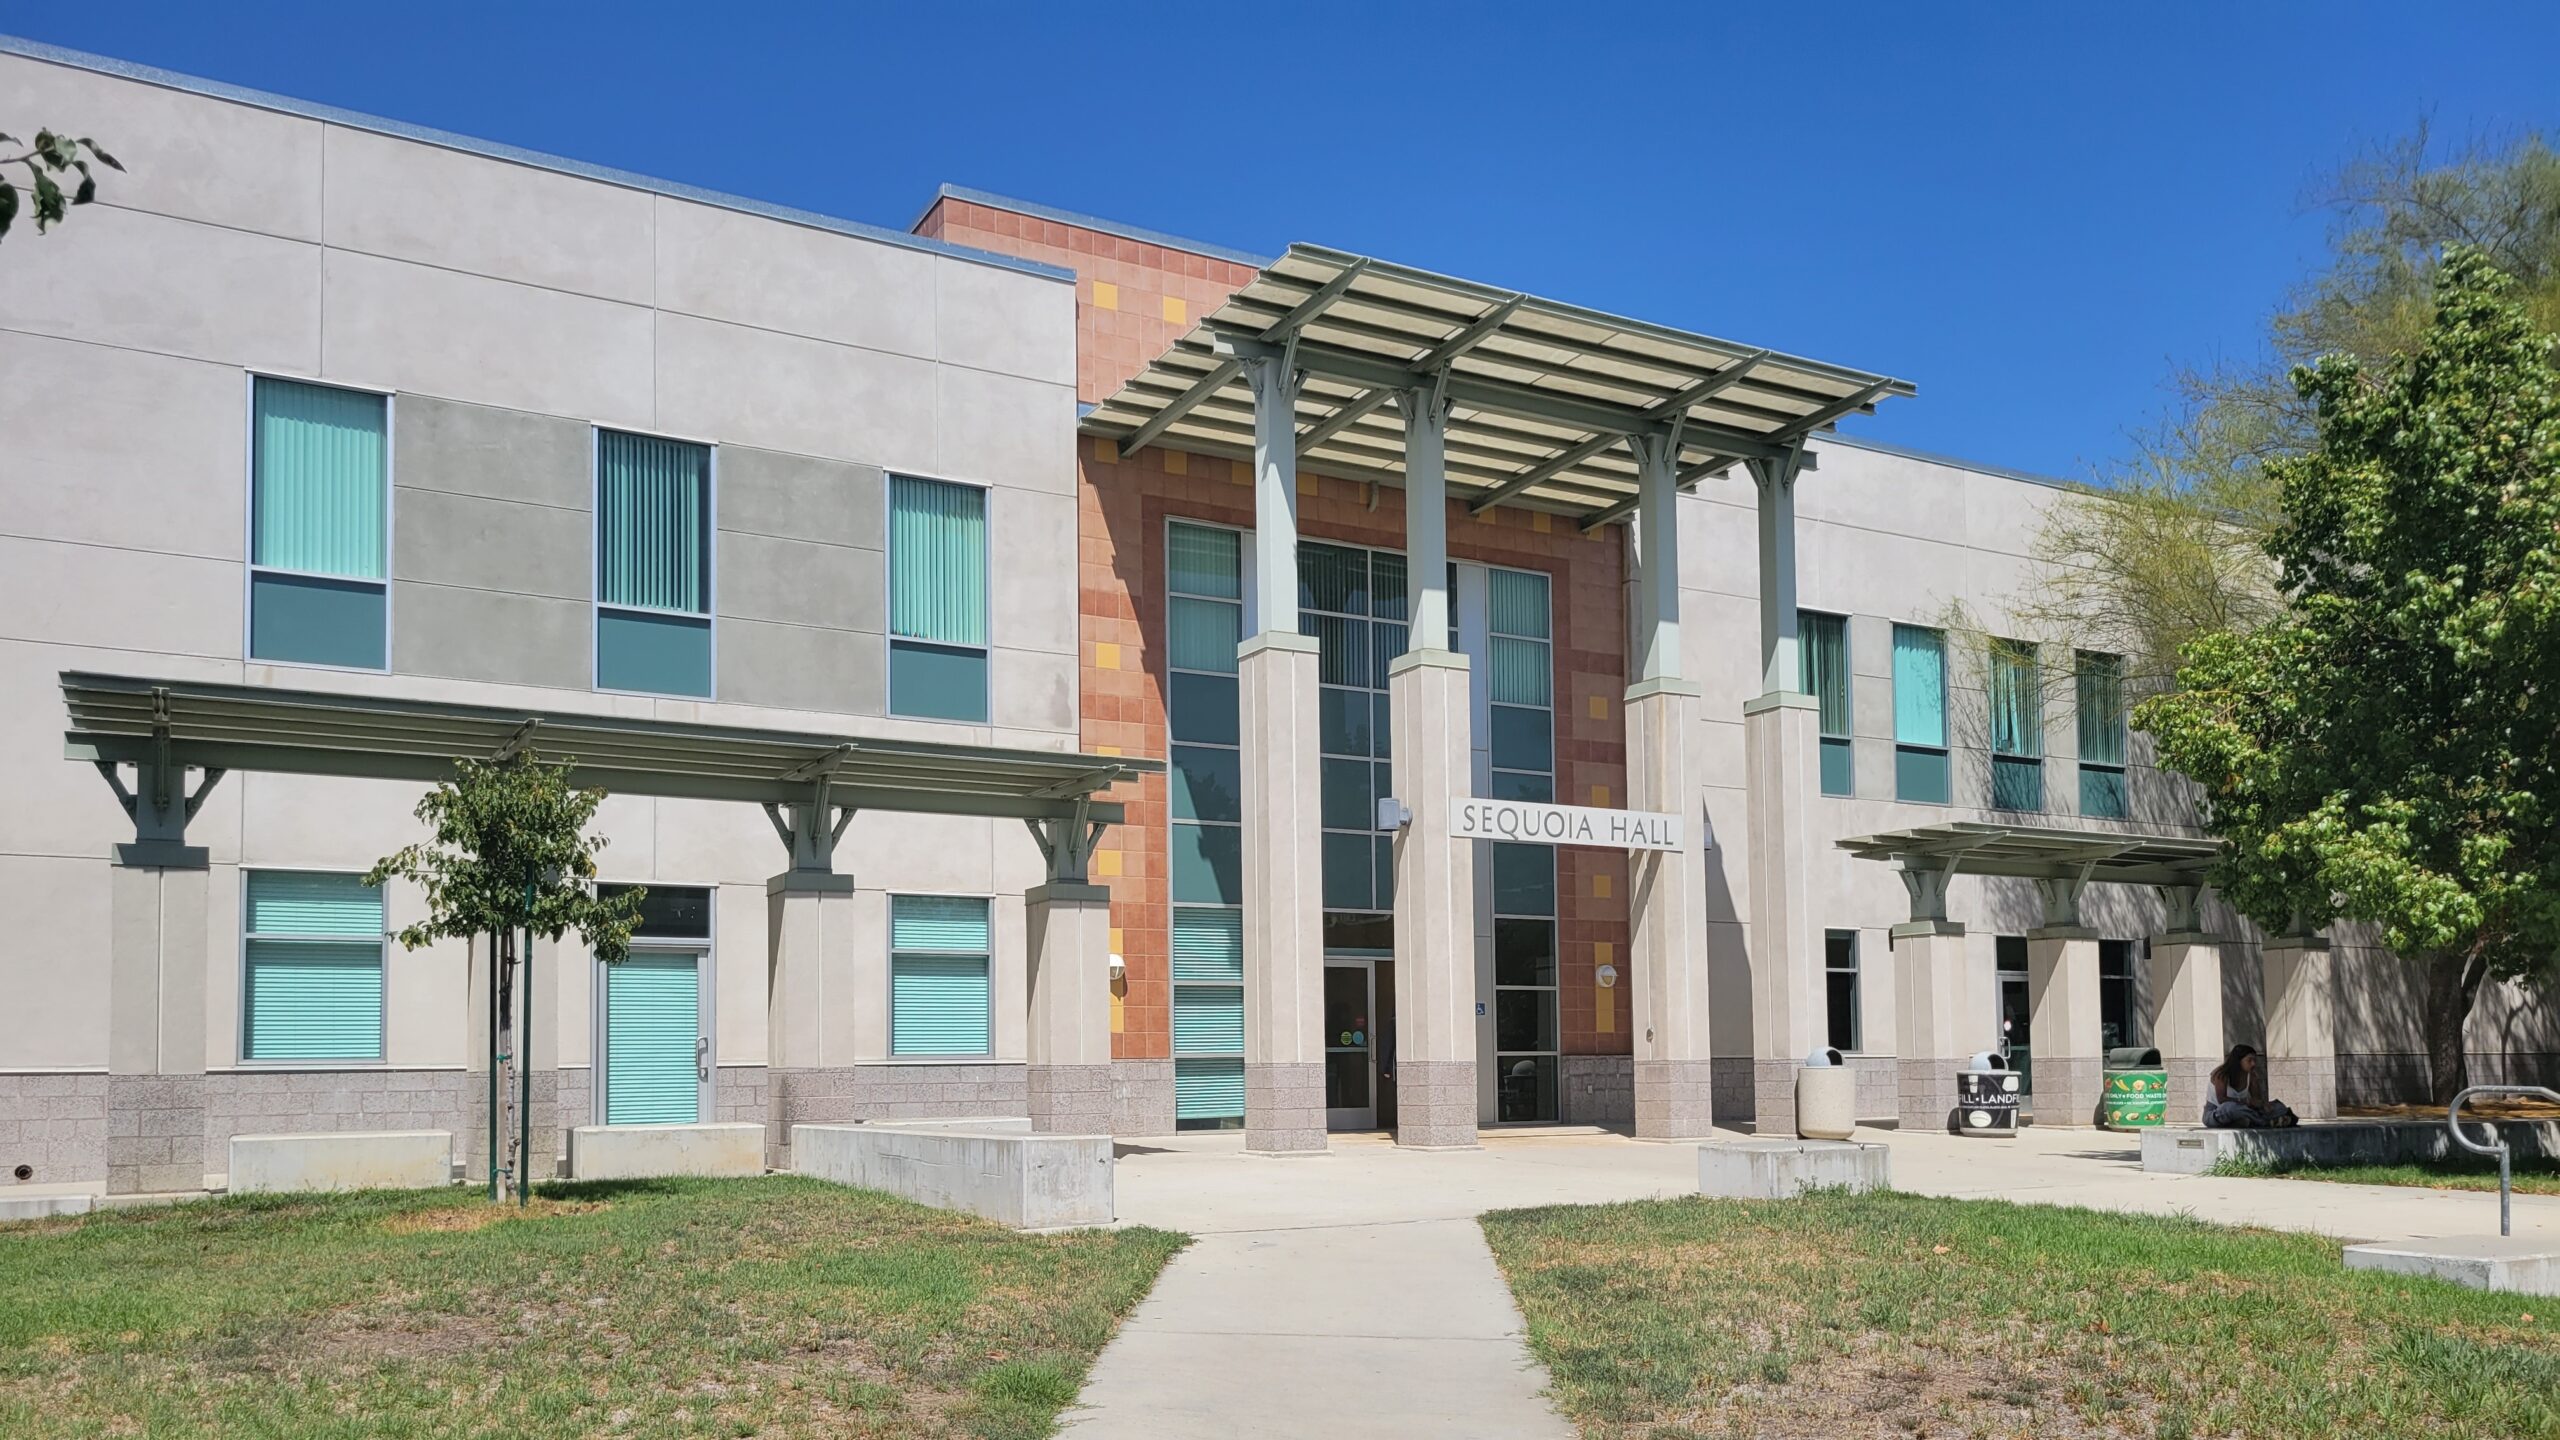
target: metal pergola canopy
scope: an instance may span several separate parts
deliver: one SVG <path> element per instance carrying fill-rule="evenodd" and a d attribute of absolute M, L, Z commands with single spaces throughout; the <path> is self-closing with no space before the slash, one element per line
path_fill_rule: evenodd
<path fill-rule="evenodd" d="M 1679 483 L 1685 486 L 1747 460 L 1774 460 L 1849 414 L 1870 412 L 1879 399 L 1916 393 L 1908 382 L 1437 275 L 1323 247 L 1297 244 L 1084 418 L 1083 427 L 1133 452 L 1150 445 L 1248 459 L 1253 453 L 1253 401 L 1240 358 L 1256 346 L 1287 346 L 1306 381 L 1297 401 L 1298 465 L 1313 473 L 1402 484 L 1404 432 L 1394 401 L 1399 392 L 1441 375 L 1450 410 L 1445 467 L 1452 492 L 1477 510 L 1511 503 L 1579 516 L 1589 527 L 1619 518 L 1632 509 L 1639 473 L 1627 439 L 1679 428 Z"/>
<path fill-rule="evenodd" d="M 275 688 L 162 680 L 66 671 L 59 678 L 69 717 L 65 757 L 99 763 L 393 779 L 429 782 L 451 778 L 456 758 L 495 759 L 518 755 L 571 765 L 574 782 L 620 794 L 782 804 L 806 803 L 822 789 L 828 804 L 855 809 L 1118 823 L 1121 805 L 1090 800 L 1116 783 L 1164 768 L 1157 760 L 869 737 L 702 725 L 605 715 L 478 706 Z"/>
<path fill-rule="evenodd" d="M 2065 879 L 2175 887 L 2200 885 L 2208 868 L 2220 854 L 2220 843 L 2207 839 L 2153 834 L 2006 826 L 1973 822 L 1957 822 L 1843 839 L 1836 844 L 1858 858 L 1928 866 L 1951 875 L 1976 875 L 2036 879 Z"/>

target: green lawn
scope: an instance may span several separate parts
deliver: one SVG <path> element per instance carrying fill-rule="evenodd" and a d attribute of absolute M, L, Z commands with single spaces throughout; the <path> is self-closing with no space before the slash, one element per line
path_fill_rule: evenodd
<path fill-rule="evenodd" d="M 1037 1437 L 1049 1434 L 1097 1352 L 1184 1239 L 1142 1228 L 1038 1238 L 870 1193 L 782 1175 L 753 1180 L 548 1186 L 524 1219 L 461 1191 L 231 1199 L 0 1227 L 0 1432 L 14 1440 L 106 1436 L 338 1437 L 819 1436 Z"/>
<path fill-rule="evenodd" d="M 2560 1303 L 2344 1271 L 2337 1243 L 2314 1237 L 2226 1229 L 2195 1221 L 1891 1194 L 1830 1194 L 1781 1203 L 1689 1200 L 1499 1212 L 1483 1221 L 1562 1406 L 1590 1440 L 1689 1437 L 2072 1437 L 2498 1440 L 2560 1436 L 2560 1326 Z"/>
<path fill-rule="evenodd" d="M 2247 1159 L 2228 1159 L 2218 1162 L 2212 1171 L 2215 1175 L 2306 1179 L 2346 1183 L 2496 1191 L 2497 1175 L 2494 1159 L 2468 1157 L 2387 1165 L 2282 1165 Z M 2560 1194 L 2560 1161 L 2518 1158 L 2513 1162 L 2512 1189 L 2517 1193 Z"/>

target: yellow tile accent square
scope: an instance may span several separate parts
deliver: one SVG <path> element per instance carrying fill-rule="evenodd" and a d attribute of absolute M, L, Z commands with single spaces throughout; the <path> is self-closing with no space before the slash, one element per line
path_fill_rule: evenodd
<path fill-rule="evenodd" d="M 1590 787 L 1591 798 L 1590 803 L 1594 808 L 1608 808 L 1610 804 L 1610 791 L 1608 786 L 1595 784 Z"/>
<path fill-rule="evenodd" d="M 1551 528 L 1552 516 L 1546 511 L 1532 511 L 1531 516 L 1532 529 L 1537 533 L 1548 533 Z"/>
<path fill-rule="evenodd" d="M 1499 510 L 1491 508 L 1473 513 L 1473 522 L 1482 525 L 1490 525 L 1494 523 Z"/>
<path fill-rule="evenodd" d="M 1125 1033 L 1125 1002 L 1120 995 L 1115 994 L 1110 997 L 1110 1032 L 1116 1035 Z"/>
<path fill-rule="evenodd" d="M 1604 989 L 1597 992 L 1594 1029 L 1596 1033 L 1605 1034 L 1614 1033 L 1616 1029 L 1614 997 L 1614 989 Z M 1115 997 L 1114 1004 L 1115 1030 L 1119 1011 L 1119 1004 Z"/>
<path fill-rule="evenodd" d="M 1097 281 L 1093 287 L 1093 303 L 1097 308 L 1107 310 L 1117 310 L 1119 306 L 1119 291 L 1116 284 Z"/>
<path fill-rule="evenodd" d="M 1611 897 L 1613 880 L 1609 874 L 1599 873 L 1592 876 L 1592 893 L 1595 898 L 1606 899 Z"/>
<path fill-rule="evenodd" d="M 1125 945 L 1125 931 L 1123 927 L 1107 927 L 1108 943 L 1110 951 L 1115 954 L 1123 952 Z"/>
<path fill-rule="evenodd" d="M 1109 439 L 1096 439 L 1095 444 L 1095 455 L 1097 460 L 1106 463 L 1116 463 L 1120 457 L 1117 442 Z"/>
<path fill-rule="evenodd" d="M 1095 642 L 1095 664 L 1099 669 L 1114 670 L 1121 668 L 1121 647 L 1115 642 Z"/>
<path fill-rule="evenodd" d="M 1123 852 L 1116 850 L 1103 850 L 1095 853 L 1093 857 L 1094 874 L 1105 877 L 1120 877 L 1123 873 Z"/>
<path fill-rule="evenodd" d="M 1114 745 L 1097 745 L 1096 753 L 1106 756 L 1118 756 L 1123 753 L 1121 747 Z"/>
<path fill-rule="evenodd" d="M 1594 942 L 1594 952 L 1595 964 L 1608 964 L 1612 962 L 1614 951 L 1613 943 L 1605 941 Z"/>
<path fill-rule="evenodd" d="M 1587 698 L 1587 713 L 1590 719 L 1605 720 L 1609 718 L 1610 706 L 1606 696 L 1595 694 Z"/>
<path fill-rule="evenodd" d="M 1187 323 L 1187 307 L 1182 299 L 1170 296 L 1162 297 L 1162 313 L 1165 321 L 1176 324 Z"/>
<path fill-rule="evenodd" d="M 1166 473 L 1174 475 L 1186 475 L 1188 468 L 1188 457 L 1184 452 L 1167 450 L 1162 452 L 1164 469 Z"/>
<path fill-rule="evenodd" d="M 1299 494 L 1306 496 L 1312 496 L 1318 494 L 1318 478 L 1312 474 L 1300 473 L 1297 477 L 1297 489 Z"/>

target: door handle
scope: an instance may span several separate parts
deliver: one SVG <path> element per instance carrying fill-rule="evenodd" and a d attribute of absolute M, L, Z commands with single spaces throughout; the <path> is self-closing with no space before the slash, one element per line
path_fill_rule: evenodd
<path fill-rule="evenodd" d="M 697 1038 L 696 1055 L 698 1082 L 708 1083 L 711 1078 L 709 1060 L 710 1040 L 708 1036 Z"/>

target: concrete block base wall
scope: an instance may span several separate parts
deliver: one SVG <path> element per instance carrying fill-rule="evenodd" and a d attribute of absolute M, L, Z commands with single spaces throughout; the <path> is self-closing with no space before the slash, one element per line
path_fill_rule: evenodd
<path fill-rule="evenodd" d="M 103 1073 L 0 1074 L 0 1198 L 6 1198 L 13 1186 L 101 1185 L 106 1178 L 109 1120 L 108 1077 Z M 18 1166 L 27 1165 L 31 1172 L 24 1183 L 12 1178 Z"/>
<path fill-rule="evenodd" d="M 1323 1064 L 1314 1062 L 1248 1063 L 1244 1066 L 1247 1150 L 1262 1153 L 1323 1153 L 1327 1147 Z"/>
<path fill-rule="evenodd" d="M 1401 1061 L 1396 1066 L 1396 1143 L 1413 1148 L 1475 1148 L 1478 1143 L 1477 1065 L 1473 1060 Z"/>
<path fill-rule="evenodd" d="M 765 1128 L 754 1124 L 582 1126 L 571 1131 L 570 1176 L 580 1180 L 608 1180 L 690 1176 L 744 1177 L 764 1172 Z"/>
<path fill-rule="evenodd" d="M 968 1128 L 883 1125 L 831 1126 L 795 1126 L 792 1146 L 799 1173 L 837 1183 L 881 1190 L 928 1206 L 971 1213 L 1019 1229 L 1043 1229 L 1110 1224 L 1116 1217 L 1112 1146 L 1109 1136 L 1069 1136 Z"/>
<path fill-rule="evenodd" d="M 453 1133 L 444 1130 L 233 1136 L 228 1144 L 228 1188 L 234 1194 L 355 1190 L 385 1188 L 416 1189 L 437 1188 L 453 1184 Z"/>
<path fill-rule="evenodd" d="M 1682 1139 L 1703 1137 L 1713 1130 L 1717 1109 L 1716 1099 L 1720 1077 L 1713 1060 L 1640 1059 L 1633 1062 L 1634 1123 L 1637 1136 L 1648 1139 Z"/>
<path fill-rule="evenodd" d="M 1112 1134 L 1124 1136 L 1153 1136 L 1173 1134 L 1176 1128 L 1175 1067 L 1171 1059 L 1122 1059 L 1113 1061 Z"/>
<path fill-rule="evenodd" d="M 1699 1193 L 1707 1196 L 1744 1199 L 1786 1199 L 1813 1188 L 1844 1188 L 1856 1192 L 1889 1188 L 1889 1152 L 1884 1145 L 1872 1143 L 1769 1139 L 1711 1143 L 1699 1147 Z"/>
<path fill-rule="evenodd" d="M 152 1194 L 203 1190 L 207 1182 L 205 1075 L 108 1075 L 107 1082 L 106 1184 L 109 1194 Z"/>
<path fill-rule="evenodd" d="M 791 1168 L 788 1148 L 793 1128 L 803 1125 L 974 1117 L 1019 1117 L 1027 1114 L 1028 1094 L 1025 1067 L 1019 1063 L 883 1064 L 824 1069 L 774 1068 L 768 1071 L 769 1162 L 776 1168 Z"/>
<path fill-rule="evenodd" d="M 1589 1055 L 1560 1056 L 1559 1117 L 1564 1124 L 1631 1126 L 1634 1120 L 1633 1060 L 1631 1056 Z"/>

